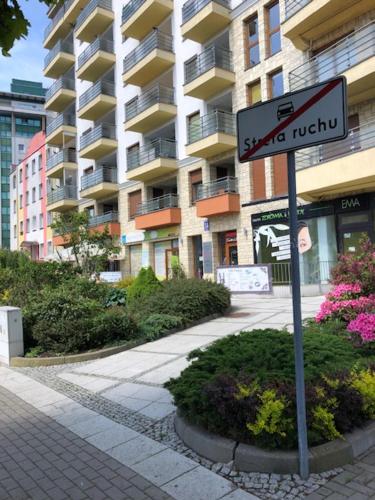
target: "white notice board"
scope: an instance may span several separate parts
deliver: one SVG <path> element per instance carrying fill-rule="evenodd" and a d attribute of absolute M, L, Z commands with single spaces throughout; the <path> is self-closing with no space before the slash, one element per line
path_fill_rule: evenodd
<path fill-rule="evenodd" d="M 272 293 L 272 285 L 271 266 L 266 264 L 254 264 L 256 265 L 222 266 L 217 268 L 217 282 L 226 286 L 231 292 L 240 293 Z"/>

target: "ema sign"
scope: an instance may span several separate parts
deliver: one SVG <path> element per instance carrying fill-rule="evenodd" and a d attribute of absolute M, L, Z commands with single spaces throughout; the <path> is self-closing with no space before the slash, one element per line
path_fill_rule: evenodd
<path fill-rule="evenodd" d="M 286 94 L 281 97 L 240 110 L 237 114 L 238 152 L 240 162 L 245 162 L 281 153 L 346 138 L 347 132 L 346 89 L 345 77 L 339 77 L 292 93 Z"/>

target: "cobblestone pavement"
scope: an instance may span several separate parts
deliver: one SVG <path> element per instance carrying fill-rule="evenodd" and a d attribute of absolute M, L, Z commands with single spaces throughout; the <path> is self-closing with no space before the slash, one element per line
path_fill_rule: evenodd
<path fill-rule="evenodd" d="M 41 500 L 45 499 L 62 500 L 85 500 L 132 499 L 136 500 L 151 499 L 168 499 L 172 498 L 144 478 L 79 437 L 10 392 L 0 387 L 0 500 Z"/>

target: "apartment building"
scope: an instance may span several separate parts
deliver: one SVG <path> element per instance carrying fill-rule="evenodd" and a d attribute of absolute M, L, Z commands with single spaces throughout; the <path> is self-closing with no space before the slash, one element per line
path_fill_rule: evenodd
<path fill-rule="evenodd" d="M 23 159 L 19 164 L 13 166 L 10 178 L 11 189 L 10 193 L 11 215 L 11 250 L 24 250 L 28 252 L 33 260 L 42 260 L 53 257 L 52 231 L 49 226 L 51 222 L 51 215 L 47 211 L 47 194 L 46 161 L 51 152 L 49 148 L 47 151 L 45 140 L 45 132 L 41 131 L 34 135 L 29 144 Z"/>
<path fill-rule="evenodd" d="M 0 199 L 1 220 L 0 225 L 0 247 L 11 248 L 11 213 L 10 198 L 11 190 L 9 181 L 12 165 L 18 165 L 25 155 L 29 144 L 33 136 L 45 127 L 44 90 L 41 83 L 13 79 L 10 88 L 10 92 L 0 91 L 0 166 L 1 170 Z"/>
<path fill-rule="evenodd" d="M 282 155 L 241 165 L 237 160 L 235 112 L 245 106 L 280 95 L 296 86 L 292 72 L 307 62 L 311 54 L 311 45 L 300 47 L 294 26 L 287 30 L 288 24 L 300 14 L 290 12 L 290 1 L 189 0 L 185 2 L 166 0 L 133 0 L 129 2 L 104 0 L 69 0 L 50 10 L 51 21 L 46 29 L 44 46 L 49 49 L 45 63 L 45 75 L 55 79 L 46 96 L 46 108 L 59 114 L 47 126 L 47 143 L 61 149 L 47 160 L 48 194 L 47 209 L 52 212 L 71 210 L 88 210 L 94 227 L 107 222 L 111 232 L 120 238 L 123 249 L 119 265 L 124 273 L 136 274 L 142 265 L 152 265 L 159 277 L 167 279 L 173 262 L 178 258 L 189 276 L 215 277 L 216 266 L 269 262 L 277 264 L 289 261 L 288 253 L 282 250 L 283 232 L 289 233 L 286 222 L 287 190 L 286 156 Z M 321 223 L 316 229 L 319 238 L 309 235 L 319 247 L 318 240 L 332 235 L 330 226 Z M 299 0 L 296 4 L 314 10 L 317 3 L 336 4 L 335 0 L 315 0 L 307 2 Z M 305 250 L 300 256 L 307 267 L 311 263 Z M 360 13 L 356 9 L 349 17 L 355 24 Z M 301 196 L 303 204 L 309 197 Z M 300 39 L 307 40 L 303 31 Z"/>

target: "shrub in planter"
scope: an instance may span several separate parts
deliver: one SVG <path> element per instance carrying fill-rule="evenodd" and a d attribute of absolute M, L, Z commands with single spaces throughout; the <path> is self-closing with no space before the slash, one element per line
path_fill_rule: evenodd
<path fill-rule="evenodd" d="M 133 283 L 128 287 L 127 292 L 127 297 L 129 304 L 136 306 L 138 300 L 146 297 L 152 294 L 158 290 L 162 286 L 160 282 L 157 278 L 152 268 L 148 267 L 149 268 L 142 268 Z"/>
<path fill-rule="evenodd" d="M 115 341 L 130 340 L 137 338 L 140 334 L 139 330 L 136 324 L 123 307 L 112 307 L 107 310 L 100 313 L 94 318 L 92 332 L 90 339 L 92 345 L 99 346 Z"/>
<path fill-rule="evenodd" d="M 172 392 L 177 407 L 188 420 L 218 434 L 244 442 L 268 448 L 295 448 L 297 444 L 293 344 L 293 338 L 287 331 L 259 330 L 221 339 L 204 350 L 193 351 L 189 357 L 194 361 L 179 377 L 168 382 L 165 386 Z M 307 414 L 310 445 L 319 444 L 336 438 L 362 424 L 371 417 L 372 403 L 375 399 L 371 389 L 365 393 L 364 374 L 369 370 L 367 377 L 375 377 L 374 373 L 360 357 L 359 351 L 344 339 L 332 335 L 304 332 Z"/>
<path fill-rule="evenodd" d="M 173 329 L 180 328 L 184 327 L 184 322 L 182 318 L 178 316 L 174 316 L 166 314 L 151 314 L 149 317 L 141 321 L 139 325 L 141 331 L 144 336 L 150 341 L 155 340 L 161 337 Z"/>
<path fill-rule="evenodd" d="M 133 307 L 134 313 L 140 318 L 146 317 L 150 314 L 166 314 L 183 318 L 186 323 L 217 313 L 223 313 L 230 305 L 230 292 L 222 285 L 210 281 L 194 279 L 179 279 L 177 280 L 170 280 L 163 282 L 161 287 L 152 294 L 139 300 Z"/>

